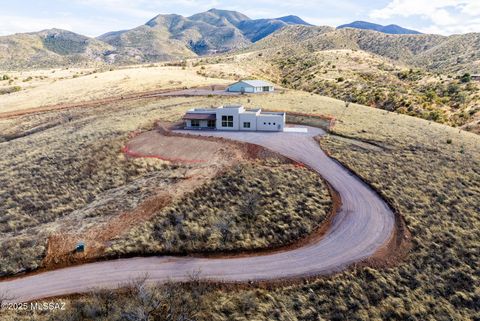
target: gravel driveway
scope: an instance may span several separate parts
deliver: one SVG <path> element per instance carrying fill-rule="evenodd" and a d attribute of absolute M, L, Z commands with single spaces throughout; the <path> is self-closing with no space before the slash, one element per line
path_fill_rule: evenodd
<path fill-rule="evenodd" d="M 168 256 L 122 259 L 81 265 L 37 274 L 0 283 L 0 293 L 7 292 L 10 298 L 17 302 L 67 294 L 85 292 L 97 287 L 114 288 L 132 279 L 141 277 L 148 273 L 149 280 L 153 282 L 169 280 L 186 280 L 191 273 L 199 270 L 201 278 L 230 281 L 267 280 L 292 277 L 322 275 L 342 270 L 352 263 L 360 261 L 370 256 L 391 238 L 395 224 L 394 214 L 383 200 L 371 189 L 359 179 L 323 152 L 313 137 L 325 134 L 321 129 L 309 128 L 307 133 L 226 132 L 222 131 L 197 132 L 180 131 L 194 135 L 216 136 L 260 145 L 305 164 L 323 176 L 341 196 L 342 206 L 324 237 L 317 241 L 296 249 L 264 255 L 227 258 L 176 257 Z"/>

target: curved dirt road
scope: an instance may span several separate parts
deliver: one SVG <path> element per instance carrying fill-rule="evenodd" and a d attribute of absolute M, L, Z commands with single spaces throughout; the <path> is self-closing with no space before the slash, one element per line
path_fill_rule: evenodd
<path fill-rule="evenodd" d="M 324 134 L 322 130 L 310 127 L 308 133 L 210 132 L 193 132 L 191 134 L 221 137 L 257 144 L 277 152 L 306 165 L 318 172 L 338 191 L 342 200 L 342 207 L 334 218 L 330 228 L 319 241 L 305 246 L 287 251 L 258 256 L 225 258 L 174 257 L 170 256 L 123 259 L 88 264 L 41 273 L 0 283 L 0 293 L 6 293 L 9 300 L 18 302 L 68 294 L 85 292 L 97 288 L 114 288 L 132 279 L 148 275 L 149 281 L 156 282 L 168 280 L 187 280 L 191 274 L 198 271 L 201 278 L 228 281 L 264 280 L 293 277 L 326 274 L 343 269 L 354 262 L 360 261 L 370 256 L 391 238 L 395 222 L 394 214 L 378 195 L 359 179 L 325 154 L 312 137 Z"/>

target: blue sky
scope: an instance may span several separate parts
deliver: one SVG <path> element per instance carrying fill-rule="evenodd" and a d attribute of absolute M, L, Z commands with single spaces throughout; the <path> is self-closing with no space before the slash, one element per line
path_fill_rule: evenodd
<path fill-rule="evenodd" d="M 291 14 L 298 15 L 312 24 L 335 26 L 357 20 L 364 20 L 382 24 L 395 24 L 429 33 L 450 34 L 472 32 L 480 32 L 480 0 L 320 0 L 298 0 L 285 2 L 277 0 L 261 0 L 249 1 L 229 0 L 225 1 L 209 0 L 55 0 L 46 1 L 37 0 L 0 0 L 1 7 L 0 18 L 0 35 L 41 30 L 55 27 L 69 30 L 90 36 L 97 36 L 108 31 L 134 28 L 160 13 L 177 13 L 186 16 L 214 8 L 240 11 L 252 18 L 271 18 Z"/>

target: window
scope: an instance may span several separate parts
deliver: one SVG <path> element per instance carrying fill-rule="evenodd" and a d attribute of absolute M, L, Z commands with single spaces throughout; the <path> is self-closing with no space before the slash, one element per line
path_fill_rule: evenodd
<path fill-rule="evenodd" d="M 207 123 L 207 127 L 210 128 L 215 128 L 216 126 L 216 120 L 208 120 Z"/>
<path fill-rule="evenodd" d="M 191 121 L 191 127 L 200 127 L 200 120 L 196 119 L 192 120 Z"/>
<path fill-rule="evenodd" d="M 266 122 L 264 122 L 264 125 L 266 125 Z"/>
<path fill-rule="evenodd" d="M 243 124 L 243 128 L 251 128 L 250 122 L 244 122 Z"/>
<path fill-rule="evenodd" d="M 275 121 L 273 124 L 274 125 L 276 125 Z"/>
<path fill-rule="evenodd" d="M 268 124 L 269 125 L 271 125 L 270 121 Z"/>
<path fill-rule="evenodd" d="M 264 92 L 266 92 L 270 91 L 269 86 L 265 86 L 262 88 Z"/>
<path fill-rule="evenodd" d="M 228 116 L 224 115 L 223 117 L 222 115 L 222 127 L 233 127 L 233 116 Z"/>

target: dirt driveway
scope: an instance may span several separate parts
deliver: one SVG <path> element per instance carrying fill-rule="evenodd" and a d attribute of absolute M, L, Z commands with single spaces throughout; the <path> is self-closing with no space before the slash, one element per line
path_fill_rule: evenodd
<path fill-rule="evenodd" d="M 209 132 L 191 131 L 180 131 L 185 134 L 211 136 L 255 144 L 262 146 L 305 164 L 322 175 L 339 194 L 342 201 L 342 206 L 334 218 L 330 227 L 322 238 L 304 246 L 282 252 L 263 255 L 220 258 L 198 257 L 181 257 L 165 256 L 123 259 L 88 264 L 46 272 L 8 281 L 0 282 L 0 293 L 7 293 L 12 301 L 23 301 L 90 291 L 95 288 L 117 288 L 120 284 L 148 275 L 148 282 L 164 282 L 168 280 L 185 281 L 194 273 L 199 272 L 202 279 L 232 282 L 261 281 L 329 274 L 344 269 L 350 265 L 365 260 L 381 250 L 393 239 L 395 231 L 395 215 L 382 198 L 366 184 L 337 162 L 326 155 L 320 148 L 314 137 L 325 133 L 321 129 L 309 128 L 307 133 L 228 132 L 216 131 Z"/>

